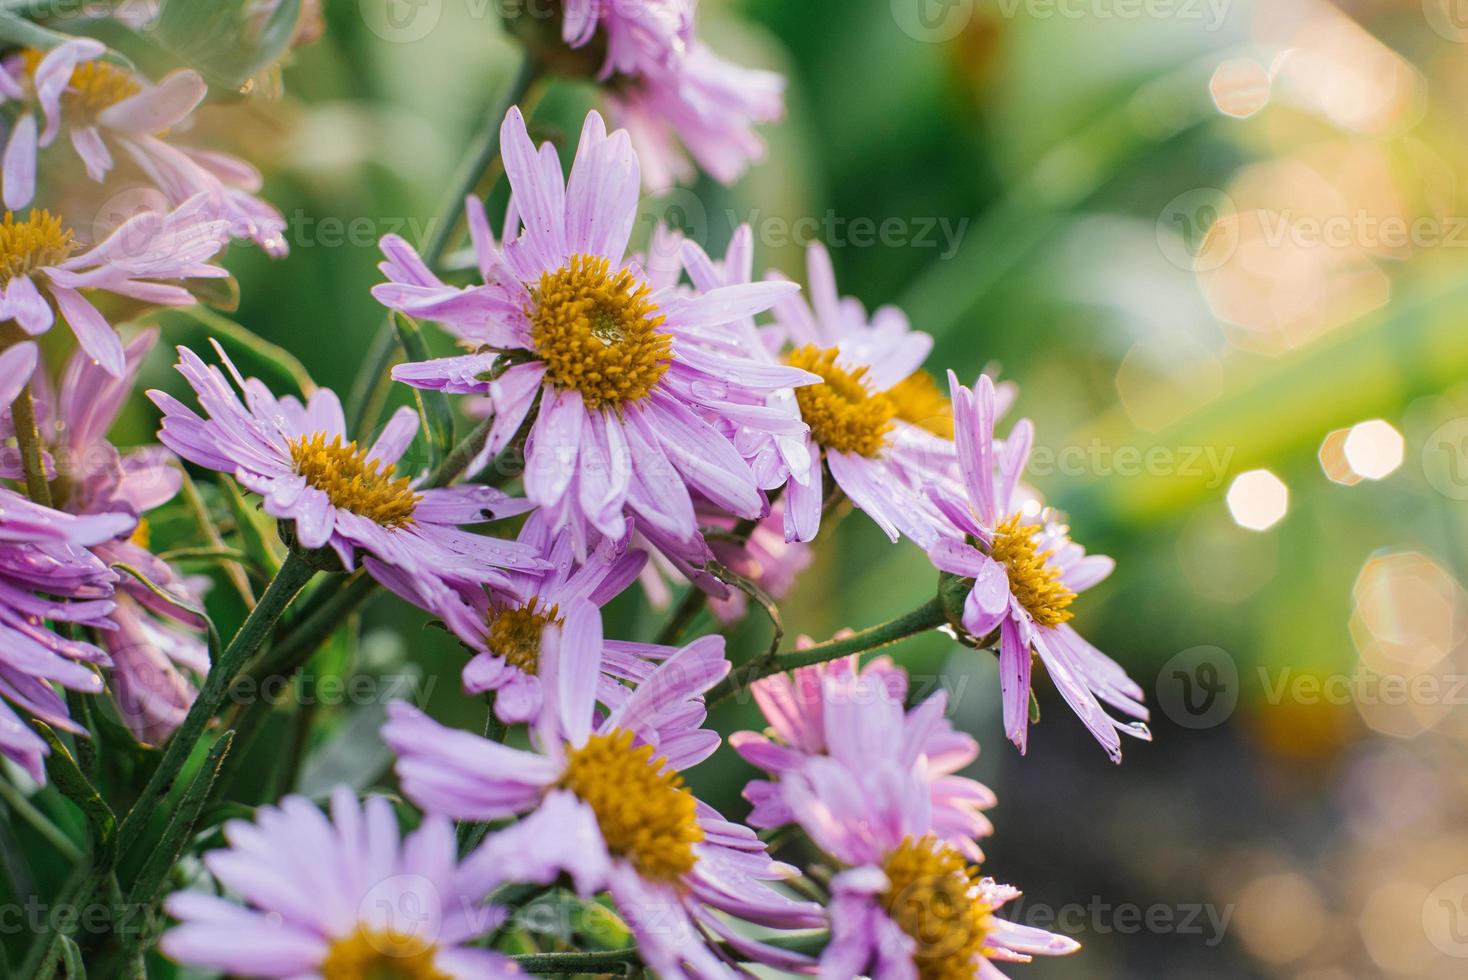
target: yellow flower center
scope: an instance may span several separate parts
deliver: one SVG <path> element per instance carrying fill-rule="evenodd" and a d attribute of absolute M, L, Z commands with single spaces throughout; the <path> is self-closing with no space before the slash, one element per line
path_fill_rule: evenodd
<path fill-rule="evenodd" d="M 694 868 L 696 858 L 692 847 L 705 838 L 697 819 L 697 804 L 678 773 L 647 745 L 633 747 L 633 732 L 626 730 L 615 730 L 607 734 L 592 735 L 582 747 L 571 749 L 561 784 L 593 809 L 609 853 L 630 862 L 643 879 L 673 885 Z"/>
<path fill-rule="evenodd" d="M 417 937 L 390 931 L 378 931 L 361 928 L 350 937 L 333 942 L 320 968 L 322 980 L 450 980 L 449 975 L 437 969 L 434 962 L 436 950 L 434 945 Z"/>
<path fill-rule="evenodd" d="M 502 657 L 511 665 L 528 674 L 538 674 L 542 635 L 546 624 L 562 622 L 558 608 L 555 604 L 541 610 L 538 599 L 532 599 L 529 605 L 492 610 L 487 625 L 487 647 L 494 653 Z"/>
<path fill-rule="evenodd" d="M 141 83 L 127 70 L 100 59 L 95 59 L 77 64 L 61 97 L 62 110 L 91 118 L 105 109 L 143 91 Z M 22 53 L 26 75 L 31 78 L 46 53 L 41 51 L 29 49 Z"/>
<path fill-rule="evenodd" d="M 992 928 L 992 910 L 980 900 L 976 888 L 979 877 L 978 868 L 969 864 L 960 853 L 930 834 L 918 839 L 909 837 L 888 857 L 883 869 L 890 883 L 882 901 L 887 914 L 916 944 L 914 962 L 921 980 L 973 980 L 977 975 L 985 938 Z"/>
<path fill-rule="evenodd" d="M 658 330 L 665 318 L 648 298 L 650 287 L 625 268 L 612 275 L 607 258 L 576 254 L 559 270 L 543 274 L 533 293 L 535 304 L 530 312 L 533 349 L 546 365 L 548 381 L 559 388 L 577 390 L 589 409 L 618 408 L 624 403 L 645 397 L 663 375 L 672 359 L 670 336 Z"/>
<path fill-rule="evenodd" d="M 1039 525 L 1022 525 L 1022 516 L 1018 512 L 1002 521 L 995 529 L 991 556 L 1007 568 L 1010 591 L 1038 624 L 1049 627 L 1059 626 L 1074 616 L 1069 608 L 1076 594 L 1062 582 L 1060 569 L 1050 564 L 1048 560 L 1054 552 L 1037 552 Z"/>
<path fill-rule="evenodd" d="M 324 432 L 291 441 L 289 445 L 296 472 L 311 486 L 324 492 L 334 507 L 365 517 L 386 528 L 394 529 L 409 525 L 420 496 L 412 491 L 409 477 L 394 478 L 395 466 L 366 458 L 368 453 L 354 442 L 344 444 L 339 434 L 328 444 Z"/>
<path fill-rule="evenodd" d="M 6 211 L 0 226 L 0 286 L 4 286 L 16 277 L 28 275 L 37 268 L 59 264 L 67 258 L 76 247 L 71 230 L 63 227 L 59 216 L 53 216 L 46 210 L 31 209 L 28 219 L 17 221 L 12 212 Z"/>
<path fill-rule="evenodd" d="M 824 448 L 840 452 L 853 452 L 872 459 L 880 454 L 898 408 L 888 394 L 871 391 L 866 380 L 867 366 L 849 370 L 837 365 L 838 349 L 806 345 L 790 352 L 785 359 L 787 364 L 821 376 L 823 383 L 794 388 L 803 420 L 810 427 L 813 439 Z"/>
<path fill-rule="evenodd" d="M 129 538 L 129 542 L 145 550 L 150 549 L 151 539 L 151 529 L 147 518 L 140 517 L 134 530 Z"/>
<path fill-rule="evenodd" d="M 897 417 L 949 441 L 954 438 L 954 423 L 952 405 L 932 376 L 920 368 L 886 392 L 896 406 Z"/>

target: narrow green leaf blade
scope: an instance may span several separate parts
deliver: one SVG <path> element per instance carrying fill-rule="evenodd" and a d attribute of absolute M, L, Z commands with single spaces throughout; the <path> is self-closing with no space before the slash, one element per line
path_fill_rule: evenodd
<path fill-rule="evenodd" d="M 435 469 L 455 442 L 454 418 L 448 398 L 444 392 L 414 388 L 414 395 L 431 454 L 429 469 Z M 416 322 L 409 317 L 395 311 L 392 315 L 400 342 L 409 361 L 425 361 L 430 359 L 429 351 Z"/>

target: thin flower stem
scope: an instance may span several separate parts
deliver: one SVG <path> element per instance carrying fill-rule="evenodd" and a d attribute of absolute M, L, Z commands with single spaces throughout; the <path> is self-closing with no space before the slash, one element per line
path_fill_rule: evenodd
<path fill-rule="evenodd" d="M 454 216 L 463 206 L 465 197 L 476 189 L 481 179 L 498 157 L 501 120 L 510 107 L 524 101 L 545 70 L 538 60 L 528 52 L 515 77 L 498 103 L 500 111 L 487 113 L 429 227 L 428 236 L 422 244 L 421 256 L 430 269 L 439 266 L 450 247 L 459 224 Z M 369 347 L 363 372 L 356 379 L 348 399 L 347 430 L 363 436 L 374 423 L 386 390 L 391 362 L 398 347 L 396 331 L 390 316 L 383 321 Z"/>
<path fill-rule="evenodd" d="M 458 823 L 457 830 L 458 851 L 461 857 L 466 855 L 478 847 L 490 829 L 490 822 L 467 820 Z M 496 693 L 492 691 L 486 695 L 486 710 L 487 714 L 484 733 L 486 739 L 496 742 L 503 742 L 508 732 L 507 726 L 501 722 L 495 712 Z"/>
<path fill-rule="evenodd" d="M 316 571 L 311 564 L 295 552 L 291 552 L 244 623 L 210 670 L 199 693 L 181 725 L 171 738 L 161 760 L 119 829 L 118 842 L 124 852 L 136 844 L 143 830 L 163 799 L 169 793 L 211 719 L 216 715 L 226 699 L 231 685 L 250 658 L 267 639 L 279 617 Z"/>
<path fill-rule="evenodd" d="M 935 597 L 916 609 L 890 621 L 853 634 L 847 637 L 828 641 L 803 650 L 790 651 L 780 655 L 760 657 L 741 668 L 735 670 L 707 695 L 707 704 L 713 705 L 746 689 L 751 683 L 771 675 L 833 660 L 843 656 L 875 650 L 947 624 L 948 620 L 940 600 Z"/>
<path fill-rule="evenodd" d="M 26 384 L 11 406 L 12 419 L 20 453 L 28 496 L 36 503 L 49 507 L 52 503 L 49 483 L 46 477 L 41 452 L 41 444 L 31 385 Z"/>
<path fill-rule="evenodd" d="M 709 598 L 708 594 L 694 584 L 684 596 L 660 631 L 655 642 L 661 645 L 671 645 L 677 642 L 706 606 Z M 726 538 L 740 548 L 746 544 L 764 517 L 741 519 L 728 534 Z M 784 487 L 776 489 L 770 496 L 769 503 L 772 508 L 783 491 Z"/>
<path fill-rule="evenodd" d="M 627 968 L 640 962 L 638 952 L 635 948 L 612 951 L 585 951 L 515 955 L 511 957 L 521 969 L 532 975 L 551 975 L 604 974 L 625 975 Z"/>

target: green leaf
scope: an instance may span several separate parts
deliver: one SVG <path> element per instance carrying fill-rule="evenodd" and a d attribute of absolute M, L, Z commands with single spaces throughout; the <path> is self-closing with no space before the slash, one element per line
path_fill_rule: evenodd
<path fill-rule="evenodd" d="M 219 341 L 231 358 L 236 360 L 245 375 L 264 374 L 263 380 L 277 393 L 287 384 L 303 397 L 309 397 L 316 387 L 307 370 L 295 356 L 279 346 L 263 339 L 244 327 L 205 307 L 195 306 L 162 313 L 158 319 L 173 340 L 195 347 L 206 347 L 210 340 Z"/>
<path fill-rule="evenodd" d="M 211 659 L 217 659 L 221 652 L 222 646 L 216 627 L 204 608 L 170 592 L 153 582 L 140 570 L 126 563 L 118 562 L 111 566 L 114 570 L 121 571 L 131 576 L 163 602 L 204 621 L 208 634 Z"/>
<path fill-rule="evenodd" d="M 447 395 L 441 391 L 419 389 L 415 387 L 413 391 L 430 454 L 429 470 L 436 468 L 454 443 L 454 418 Z M 430 359 L 428 348 L 414 319 L 395 311 L 392 315 L 400 343 L 410 361 L 425 361 Z"/>
<path fill-rule="evenodd" d="M 195 832 L 199 818 L 222 766 L 232 746 L 235 735 L 234 731 L 226 731 L 211 747 L 202 766 L 179 802 L 162 836 L 139 871 L 129 891 L 127 905 L 128 915 L 137 914 L 156 901 L 169 872 L 188 847 Z M 128 936 L 131 931 L 124 929 L 119 932 Z"/>
<path fill-rule="evenodd" d="M 271 539 L 262 527 L 255 508 L 250 505 L 232 478 L 224 477 L 218 481 L 234 516 L 243 551 L 250 556 L 251 563 L 267 570 L 273 576 L 281 566 L 283 555 L 272 546 Z"/>
<path fill-rule="evenodd" d="M 71 35 L 55 31 L 19 16 L 10 10 L 0 9 L 0 43 L 25 48 L 29 48 L 46 51 L 72 39 Z M 133 67 L 130 61 L 110 49 L 104 56 L 104 60 L 119 64 L 130 69 Z"/>
<path fill-rule="evenodd" d="M 33 720 L 32 724 L 50 748 L 46 763 L 47 773 L 57 789 L 82 810 L 87 822 L 95 852 L 94 863 L 97 868 L 109 868 L 115 853 L 116 820 L 112 811 L 89 780 L 84 776 L 71 752 L 51 728 L 41 721 Z"/>
<path fill-rule="evenodd" d="M 62 935 L 59 942 L 61 953 L 61 963 L 66 980 L 86 980 L 87 974 L 84 963 L 81 950 L 74 940 Z"/>
<path fill-rule="evenodd" d="M 197 278 L 186 281 L 186 288 L 199 302 L 213 309 L 228 313 L 237 311 L 240 300 L 240 288 L 238 282 L 233 275 L 214 278 Z"/>
<path fill-rule="evenodd" d="M 152 29 L 160 45 L 200 72 L 210 84 L 237 90 L 259 72 L 274 63 L 287 49 L 299 20 L 301 0 L 282 0 L 262 19 L 257 15 L 261 5 L 250 0 L 162 0 L 157 19 Z"/>

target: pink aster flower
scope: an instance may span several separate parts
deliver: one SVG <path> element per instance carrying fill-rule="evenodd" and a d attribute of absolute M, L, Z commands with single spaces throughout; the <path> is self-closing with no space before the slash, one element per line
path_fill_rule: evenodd
<path fill-rule="evenodd" d="M 998 802 L 990 789 L 974 780 L 955 774 L 977 758 L 979 745 L 971 736 L 954 730 L 946 717 L 947 692 L 938 692 L 910 711 L 902 710 L 908 691 L 908 673 L 886 657 L 878 657 L 861 669 L 857 655 L 766 678 L 751 686 L 754 697 L 770 726 L 765 734 L 746 731 L 732 735 L 729 742 L 747 762 L 776 776 L 773 781 L 752 780 L 743 793 L 754 807 L 748 822 L 757 828 L 775 828 L 795 822 L 782 777 L 801 768 L 809 758 L 830 757 L 851 767 L 861 767 L 863 757 L 876 743 L 895 745 L 898 762 L 914 768 L 930 797 L 931 829 L 945 842 L 976 862 L 984 857 L 976 841 L 993 833 L 993 826 L 982 812 Z"/>
<path fill-rule="evenodd" d="M 249 905 L 199 891 L 176 892 L 167 899 L 166 910 L 181 923 L 161 937 L 162 952 L 181 964 L 246 977 L 271 978 L 441 977 L 456 980 L 500 980 L 523 975 L 513 963 L 497 953 L 470 947 L 470 941 L 494 928 L 503 915 L 484 901 L 495 880 L 458 862 L 453 823 L 433 816 L 402 840 L 390 802 L 378 796 L 360 805 L 350 790 L 339 786 L 332 795 L 330 818 L 304 797 L 288 796 L 277 806 L 260 807 L 253 822 L 234 820 L 224 825 L 228 847 L 207 853 L 203 863 L 218 882 Z"/>
<path fill-rule="evenodd" d="M 751 164 L 764 158 L 767 146 L 754 127 L 783 119 L 785 79 L 778 73 L 739 66 L 720 58 L 701 42 L 694 42 L 685 57 L 668 66 L 650 66 L 642 75 L 608 91 L 608 108 L 615 121 L 628 130 L 643 162 L 644 180 L 649 188 L 662 189 L 678 181 L 689 182 L 695 175 L 689 156 L 710 175 L 724 183 L 735 182 Z"/>
<path fill-rule="evenodd" d="M 940 481 L 952 461 L 951 409 L 921 365 L 932 348 L 932 336 L 910 328 L 905 314 L 893 307 L 884 307 L 869 316 L 857 300 L 839 297 L 828 251 L 817 242 L 807 250 L 810 305 L 797 296 L 781 303 L 775 310 L 777 324 L 772 330 L 791 345 L 784 360 L 819 375 L 823 383 L 794 389 L 803 421 L 810 425 L 808 448 L 813 457 L 823 462 L 840 490 L 895 541 L 903 534 L 925 548 L 937 538 L 941 518 L 928 502 L 925 487 Z M 786 533 L 791 540 L 809 541 L 817 534 L 826 497 L 822 468 L 816 465 L 806 483 L 793 479 L 787 488 Z"/>
<path fill-rule="evenodd" d="M 583 897 L 607 891 L 637 940 L 639 953 L 651 972 L 668 977 L 733 978 L 736 972 L 703 941 L 705 931 L 722 938 L 753 959 L 783 968 L 805 967 L 809 960 L 741 937 L 717 912 L 778 929 L 822 924 L 820 907 L 781 896 L 765 883 L 790 877 L 794 870 L 772 861 L 752 830 L 727 821 L 688 792 L 679 773 L 707 757 L 720 745 L 717 733 L 701 728 L 705 713 L 701 695 L 729 672 L 721 637 L 704 637 L 677 652 L 604 716 L 597 715 L 596 694 L 603 643 L 593 605 L 584 599 L 568 610 L 560 643 L 547 643 L 541 656 L 546 702 L 529 752 L 442 726 L 406 703 L 392 703 L 383 737 L 398 756 L 397 772 L 406 794 L 427 811 L 460 819 L 491 820 L 523 815 L 519 822 L 491 837 L 469 862 L 495 868 L 509 880 L 546 884 L 567 873 Z"/>
<path fill-rule="evenodd" d="M 767 282 L 726 286 L 699 293 L 651 286 L 641 268 L 624 257 L 638 207 L 638 162 L 624 131 L 608 135 L 599 114 L 588 114 L 569 182 L 564 180 L 552 146 L 535 149 L 517 107 L 504 120 L 500 142 L 513 195 L 504 246 L 496 247 L 481 209 L 471 201 L 467 211 L 486 285 L 460 289 L 444 285 L 403 241 L 391 235 L 382 240 L 388 282 L 373 288 L 379 302 L 410 315 L 437 320 L 478 350 L 472 354 L 398 366 L 392 377 L 413 386 L 491 397 L 496 420 L 476 468 L 509 443 L 538 403 L 527 446 L 524 484 L 528 498 L 546 511 L 554 528 L 571 528 L 578 554 L 585 554 L 594 537 L 623 538 L 628 515 L 671 541 L 692 542 L 698 537 L 692 493 L 698 493 L 729 513 L 753 519 L 764 514 L 765 502 L 750 467 L 709 416 L 739 415 L 766 392 L 816 380 L 804 371 L 743 356 L 739 351 L 708 352 L 724 326 L 756 314 L 797 290 L 792 284 Z"/>
<path fill-rule="evenodd" d="M 403 598 L 436 614 L 474 655 L 462 672 L 464 690 L 471 695 L 495 691 L 494 709 L 497 717 L 508 725 L 536 721 L 544 703 L 541 671 L 543 643 L 559 642 L 560 634 L 550 628 L 564 625 L 564 614 L 579 601 L 588 600 L 596 611 L 635 580 L 645 561 L 646 553 L 627 549 L 624 542 L 604 541 L 582 565 L 575 562 L 569 533 L 552 534 L 539 511 L 530 515 L 517 540 L 551 564 L 545 573 L 511 572 L 505 587 L 493 589 L 467 584 L 450 586 L 433 579 L 417 579 L 368 559 L 373 575 Z M 644 681 L 657 662 L 676 652 L 673 648 L 649 644 L 605 640 L 596 697 L 604 704 L 617 704 L 627 696 L 626 682 Z"/>
<path fill-rule="evenodd" d="M 579 49 L 589 45 L 599 32 L 606 43 L 606 58 L 598 76 L 601 81 L 616 75 L 635 76 L 646 70 L 675 62 L 682 57 L 693 37 L 695 0 L 566 0 L 562 5 L 562 38 L 569 47 Z"/>
<path fill-rule="evenodd" d="M 409 573 L 506 586 L 505 568 L 534 569 L 543 567 L 538 557 L 522 544 L 462 531 L 458 526 L 523 513 L 527 506 L 490 487 L 466 485 L 434 489 L 418 488 L 411 476 L 396 476 L 395 465 L 413 441 L 418 429 L 418 414 L 406 406 L 393 415 L 371 447 L 361 448 L 346 432 L 341 402 L 330 389 L 316 388 L 304 405 L 292 396 L 277 398 L 258 379 L 244 379 L 216 342 L 216 351 L 246 400 L 243 404 L 223 372 L 181 346 L 178 370 L 192 386 L 207 417 L 201 417 L 169 394 L 155 390 L 147 393 L 165 414 L 159 439 L 181 457 L 200 466 L 232 475 L 243 487 L 264 497 L 264 512 L 291 525 L 297 543 L 306 549 L 332 548 L 348 570 L 354 567 L 359 550 Z"/>
<path fill-rule="evenodd" d="M 934 492 L 933 499 L 950 523 L 948 534 L 929 549 L 929 557 L 940 570 L 975 580 L 962 612 L 963 627 L 976 638 L 998 632 L 1001 684 L 1006 735 L 1024 752 L 1026 746 L 1033 656 L 1039 657 L 1062 696 L 1114 761 L 1121 761 L 1120 732 L 1150 741 L 1142 690 L 1118 664 L 1084 640 L 1069 624 L 1074 597 L 1109 576 L 1115 563 L 1106 556 L 1089 556 L 1068 537 L 1067 528 L 1043 511 L 1038 522 L 1021 506 L 1020 483 L 1034 438 L 1029 420 L 1019 420 L 1001 450 L 994 445 L 995 395 L 991 379 L 981 376 L 975 391 L 965 387 L 950 373 L 960 468 L 967 499 L 959 500 Z M 1111 718 L 1100 702 L 1141 721 L 1127 723 Z"/>
<path fill-rule="evenodd" d="M 177 146 L 157 135 L 180 127 L 203 100 L 208 89 L 198 73 L 190 69 L 175 70 L 155 85 L 129 70 L 102 59 L 106 46 L 90 38 L 72 38 L 46 52 L 25 51 L 0 64 L 0 101 L 19 102 L 21 108 L 6 145 L 3 162 L 3 200 L 7 209 L 17 210 L 29 204 L 35 195 L 38 151 L 51 145 L 64 128 L 92 180 L 102 182 L 115 164 L 109 144 L 120 148 L 176 207 L 200 193 L 209 201 L 210 216 L 226 220 L 231 237 L 252 239 L 271 255 L 285 255 L 284 220 L 278 211 L 255 196 L 263 183 L 259 172 L 243 160 L 221 153 Z"/>
<path fill-rule="evenodd" d="M 168 280 L 226 277 L 226 270 L 206 263 L 224 246 L 226 224 L 209 217 L 204 197 L 194 197 L 169 213 L 142 212 L 129 219 L 98 245 L 77 254 L 73 231 L 48 212 L 32 210 L 24 221 L 7 212 L 0 222 L 0 320 L 13 320 L 30 336 L 49 331 L 57 313 L 68 322 L 82 349 L 114 377 L 122 375 L 125 361 L 122 345 L 113 328 L 81 290 L 99 290 L 157 305 L 190 306 L 197 300 L 186 288 Z"/>
<path fill-rule="evenodd" d="M 95 667 L 109 666 L 109 656 L 95 645 L 63 637 L 47 623 L 64 623 L 104 630 L 112 628 L 114 573 L 86 548 L 128 533 L 135 521 L 126 515 L 72 516 L 36 504 L 8 489 L 0 488 L 0 753 L 23 767 L 36 781 L 45 782 L 43 760 L 50 750 L 25 720 L 34 717 L 55 728 L 81 735 L 86 731 L 72 722 L 66 704 L 52 684 L 83 693 L 101 693 L 104 683 Z M 0 380 L 0 394 L 11 394 L 20 387 Z"/>
<path fill-rule="evenodd" d="M 843 867 L 831 880 L 830 941 L 820 957 L 820 976 L 826 980 L 845 980 L 862 975 L 877 980 L 905 980 L 928 975 L 979 980 L 1005 980 L 995 962 L 1027 962 L 1037 955 L 1067 955 L 1080 947 L 1069 938 L 1004 920 L 995 913 L 1021 893 L 983 876 L 965 853 L 942 838 L 931 817 L 931 800 L 920 771 L 900 760 L 897 749 L 870 738 L 870 751 L 852 767 L 835 758 L 815 757 L 782 778 L 793 814 L 812 841 Z M 861 725 L 847 734 L 862 737 Z"/>
<path fill-rule="evenodd" d="M 121 379 L 110 376 L 81 350 L 68 363 L 55 392 L 43 374 L 36 377 L 36 408 L 42 436 L 56 464 L 51 496 L 57 508 L 78 515 L 122 514 L 138 518 L 175 497 L 183 475 L 163 446 L 146 446 L 121 454 L 106 438 L 134 385 L 142 362 L 157 340 L 157 329 L 143 332 L 125 350 L 125 371 Z M 190 675 L 201 676 L 210 668 L 203 620 L 128 575 L 121 579 L 111 620 L 116 629 L 102 633 L 99 641 L 112 657 L 112 689 L 123 721 L 144 743 L 159 744 L 179 725 L 197 693 Z M 124 564 L 142 573 L 150 583 L 188 607 L 198 608 L 209 580 L 186 578 L 148 550 L 148 526 L 143 519 L 133 535 L 94 545 L 91 551 L 109 565 Z"/>

